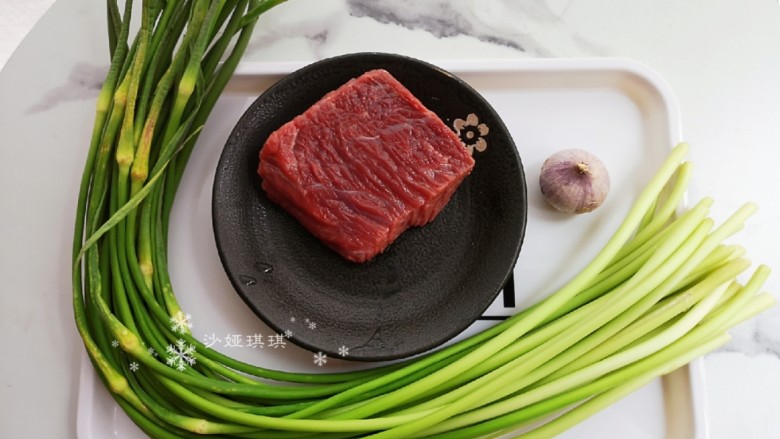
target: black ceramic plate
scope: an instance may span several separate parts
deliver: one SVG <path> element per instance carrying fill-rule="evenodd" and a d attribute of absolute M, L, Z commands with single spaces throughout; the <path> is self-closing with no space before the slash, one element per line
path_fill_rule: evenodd
<path fill-rule="evenodd" d="M 525 231 L 527 205 L 525 180 L 522 165 L 511 136 L 494 110 L 476 91 L 452 74 L 421 61 L 392 54 L 362 53 L 335 57 L 311 64 L 285 77 L 261 95 L 243 115 L 228 140 L 218 164 L 213 193 L 213 224 L 219 254 L 230 281 L 247 305 L 276 332 L 287 335 L 291 341 L 314 352 L 356 360 L 392 360 L 420 353 L 442 344 L 469 326 L 493 302 L 514 267 Z M 406 231 L 386 251 L 365 264 L 351 263 L 324 245 L 264 194 L 257 173 L 259 151 L 269 134 L 350 79 L 374 68 L 385 68 L 468 143 L 484 151 L 474 150 L 475 168 L 456 191 L 448 205 L 431 224 Z"/>

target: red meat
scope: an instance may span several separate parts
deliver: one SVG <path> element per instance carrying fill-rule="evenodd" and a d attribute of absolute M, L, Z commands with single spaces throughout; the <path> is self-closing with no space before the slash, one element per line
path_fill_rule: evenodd
<path fill-rule="evenodd" d="M 353 79 L 324 97 L 306 111 L 271 134 L 261 150 L 259 170 L 263 187 L 269 198 L 295 217 L 313 234 L 344 257 L 355 262 L 365 262 L 383 251 L 406 229 L 431 222 L 445 206 L 460 183 L 472 170 L 474 161 L 457 136 L 432 112 L 385 70 L 373 70 Z"/>

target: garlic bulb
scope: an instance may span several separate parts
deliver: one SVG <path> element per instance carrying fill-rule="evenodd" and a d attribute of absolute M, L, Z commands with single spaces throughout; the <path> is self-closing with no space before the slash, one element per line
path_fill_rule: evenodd
<path fill-rule="evenodd" d="M 600 206 L 604 201 L 610 189 L 610 181 L 608 173 L 602 161 L 592 153 L 579 149 L 566 149 L 558 152 L 549 157 L 542 165 L 540 177 L 540 186 L 542 194 L 549 204 L 561 212 L 581 214 L 592 211 Z"/>

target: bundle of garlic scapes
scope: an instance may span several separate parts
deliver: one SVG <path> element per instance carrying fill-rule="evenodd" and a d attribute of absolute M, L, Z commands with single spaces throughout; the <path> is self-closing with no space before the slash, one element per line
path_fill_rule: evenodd
<path fill-rule="evenodd" d="M 76 324 L 96 371 L 117 402 L 143 431 L 155 438 L 193 437 L 208 434 L 225 438 L 360 437 L 391 438 L 432 437 L 465 438 L 518 430 L 523 438 L 551 437 L 654 379 L 727 342 L 727 330 L 772 305 L 772 296 L 759 291 L 770 270 L 760 265 L 743 285 L 736 279 L 750 267 L 740 247 L 722 243 L 741 227 L 754 208 L 750 203 L 717 228 L 707 216 L 711 200 L 705 199 L 683 213 L 676 212 L 691 174 L 690 164 L 683 161 L 688 145 L 679 144 L 637 200 L 620 227 L 590 264 L 558 291 L 536 305 L 468 339 L 405 362 L 354 372 L 323 374 L 290 373 L 244 363 L 206 346 L 186 331 L 180 334 L 170 329 L 170 319 L 181 312 L 167 270 L 167 231 L 175 192 L 198 133 L 241 56 L 258 15 L 281 1 L 245 0 L 144 1 L 140 30 L 134 42 L 127 44 L 132 1 L 128 0 L 123 13 L 109 0 L 109 31 L 113 61 L 99 99 L 93 136 L 80 189 L 73 248 L 73 301 Z M 189 364 L 173 366 L 164 353 L 180 342 L 193 347 Z"/>

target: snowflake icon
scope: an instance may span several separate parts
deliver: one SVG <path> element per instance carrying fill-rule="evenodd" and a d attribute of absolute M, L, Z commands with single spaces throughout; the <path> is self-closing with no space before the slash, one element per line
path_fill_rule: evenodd
<path fill-rule="evenodd" d="M 291 323 L 295 323 L 296 322 L 296 318 L 293 316 L 294 317 L 290 317 L 290 321 Z"/>
<path fill-rule="evenodd" d="M 173 331 L 181 334 L 188 333 L 192 326 L 192 318 L 190 314 L 186 314 L 179 310 L 174 316 L 170 317 L 171 329 Z"/>
<path fill-rule="evenodd" d="M 115 348 L 117 348 L 119 346 L 119 342 L 118 340 L 114 340 L 111 342 L 111 346 Z"/>
<path fill-rule="evenodd" d="M 320 367 L 327 363 L 327 355 L 326 355 L 321 352 L 319 352 L 313 356 L 313 363 Z"/>
<path fill-rule="evenodd" d="M 289 329 L 286 329 L 284 333 L 284 337 L 288 339 L 292 338 L 293 334 L 293 331 Z"/>
<path fill-rule="evenodd" d="M 317 326 L 315 322 L 314 321 L 310 321 L 308 324 L 309 329 L 312 330 L 316 329 Z"/>
<path fill-rule="evenodd" d="M 196 362 L 194 356 L 195 350 L 195 346 L 186 344 L 186 343 L 183 339 L 179 339 L 175 345 L 167 345 L 166 352 L 169 356 L 166 362 L 167 365 L 175 368 L 179 371 L 184 371 L 187 365 L 193 366 Z"/>
<path fill-rule="evenodd" d="M 338 352 L 341 357 L 345 357 L 349 355 L 349 348 L 343 345 L 339 348 Z"/>
<path fill-rule="evenodd" d="M 152 346 L 147 349 L 148 354 L 152 356 L 153 357 L 157 357 L 157 353 Z"/>
<path fill-rule="evenodd" d="M 137 372 L 139 369 L 139 364 L 136 362 L 134 361 L 129 364 L 129 369 L 133 372 Z"/>

